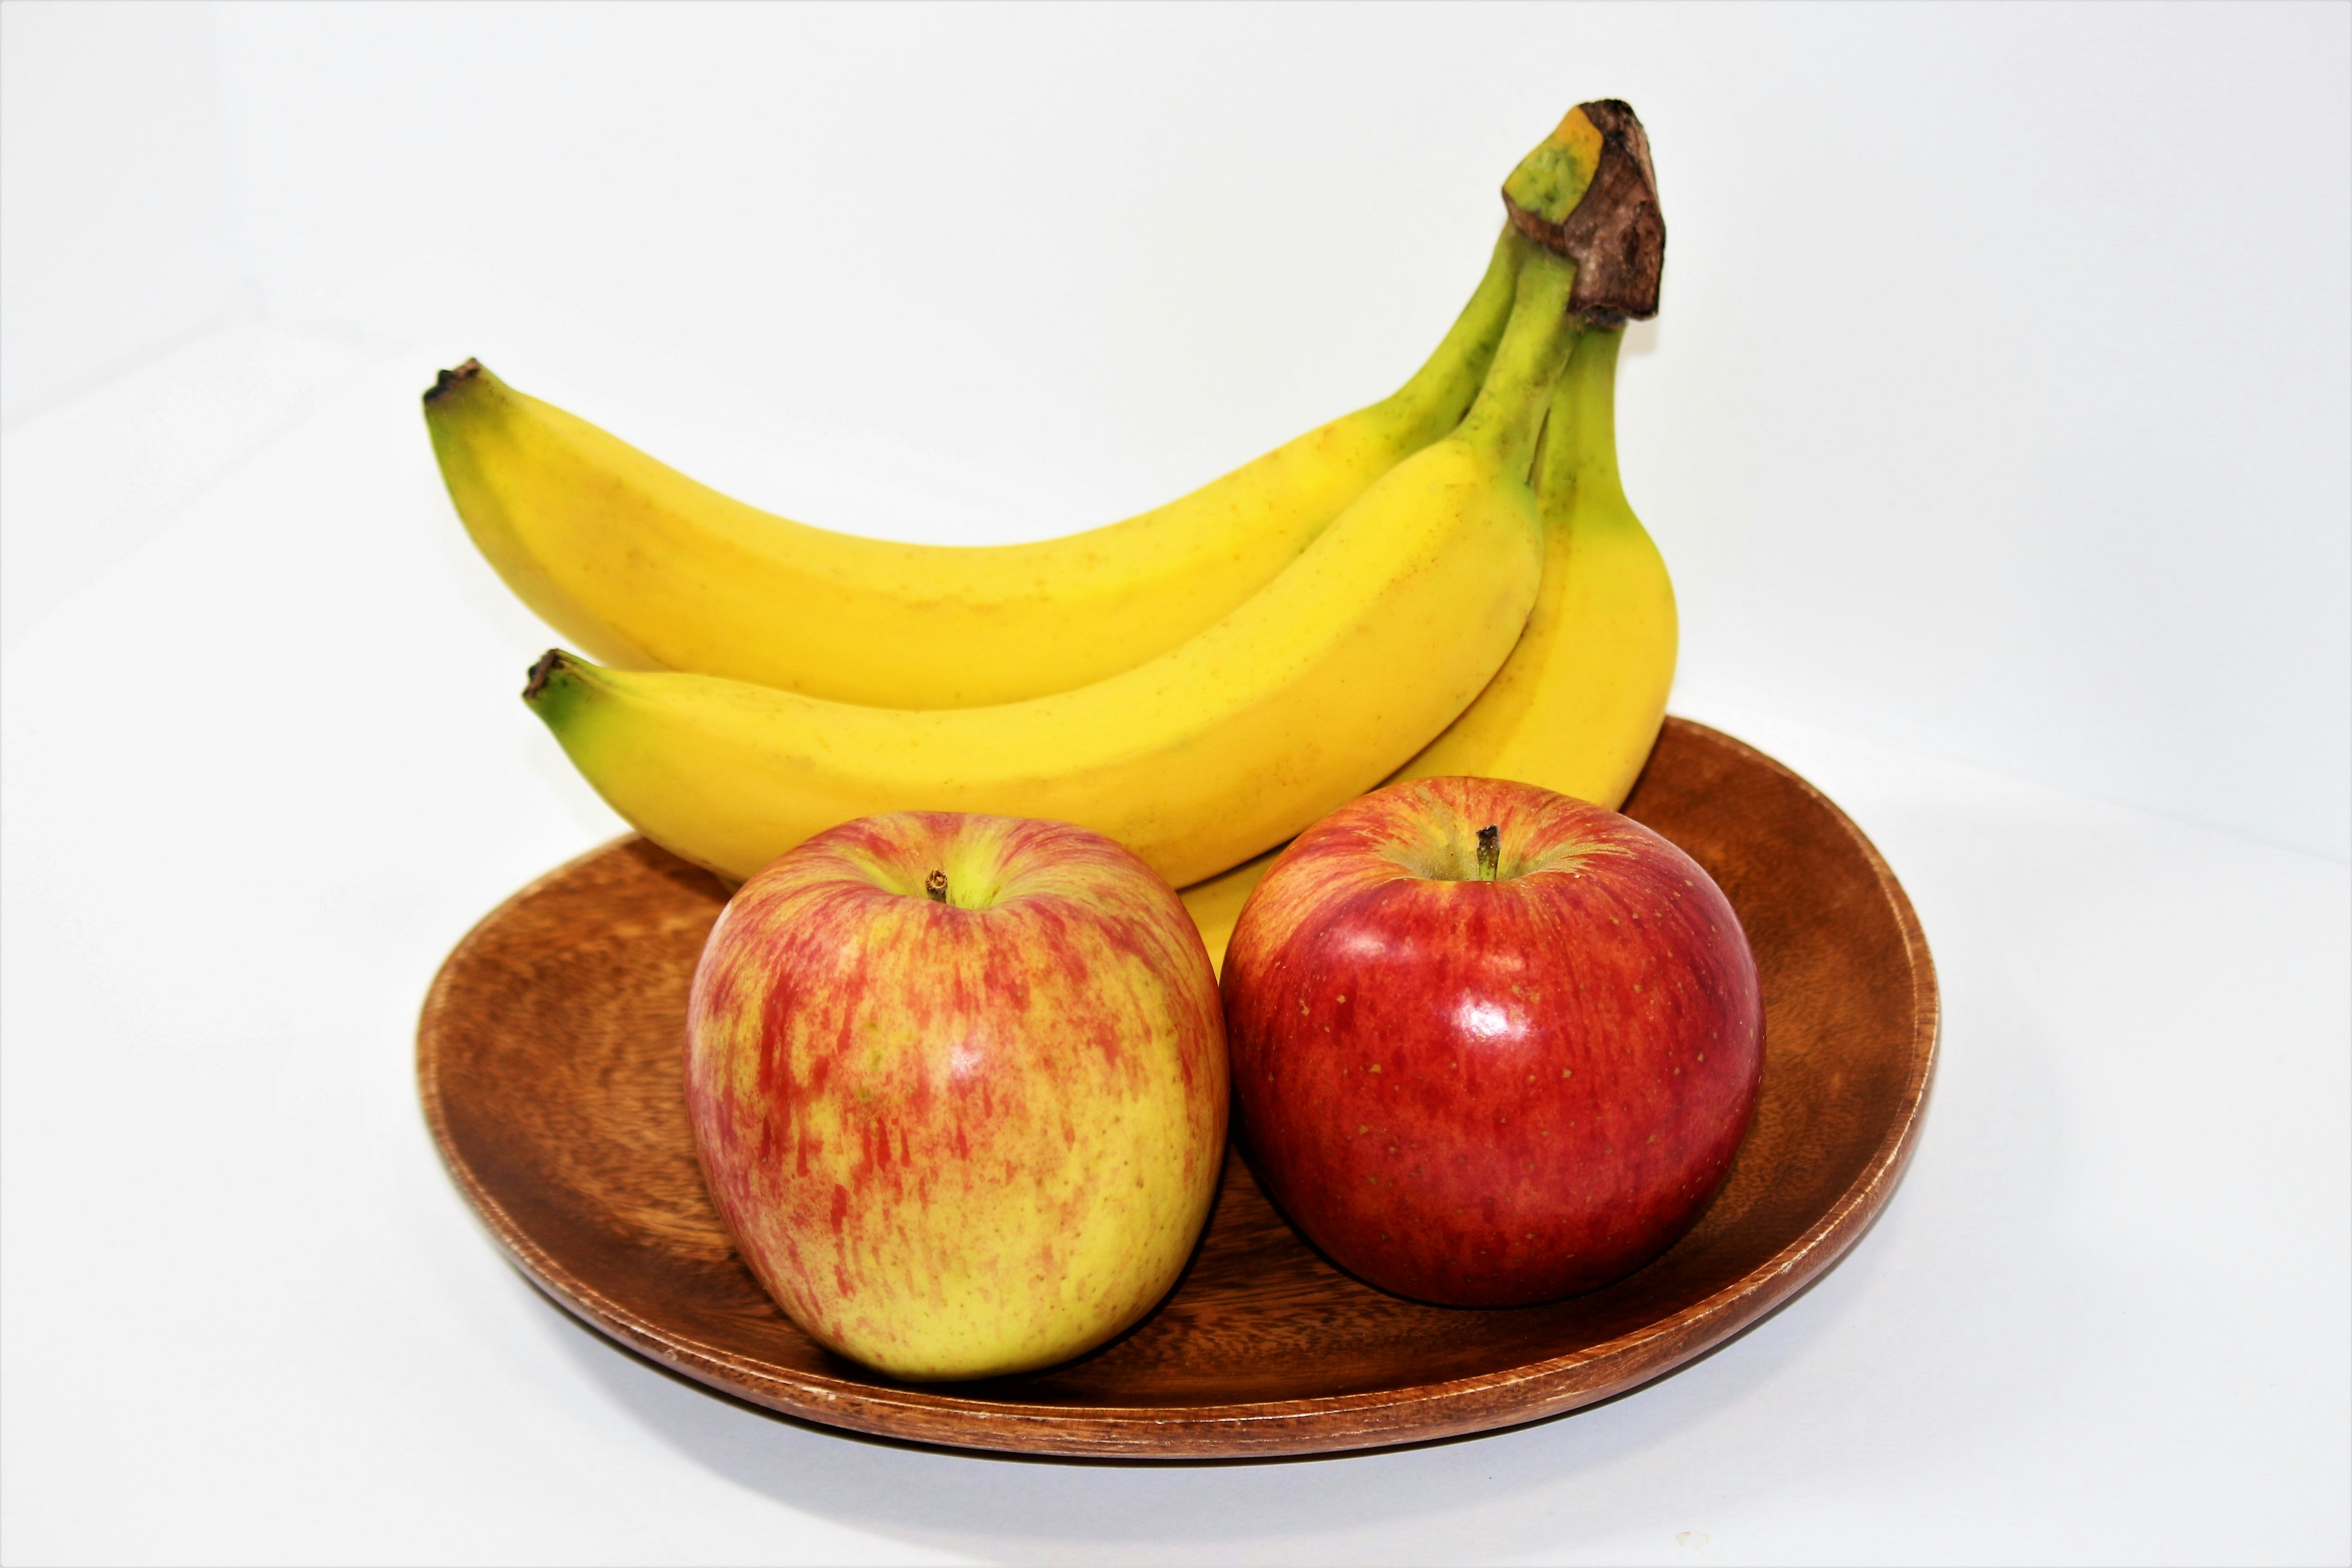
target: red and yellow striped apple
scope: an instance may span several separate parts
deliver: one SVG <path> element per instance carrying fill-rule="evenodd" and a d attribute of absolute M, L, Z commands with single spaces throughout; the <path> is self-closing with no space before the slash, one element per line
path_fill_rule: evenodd
<path fill-rule="evenodd" d="M 1751 1115 L 1763 1058 L 1757 973 L 1742 930 L 1722 891 L 1688 855 L 1625 816 L 1530 785 L 1490 779 L 1441 778 L 1394 784 L 1349 805 L 1301 835 L 1270 868 L 1239 917 L 1223 972 L 1238 1114 L 1255 1172 L 1293 1221 L 1336 1261 L 1374 1285 L 1415 1299 L 1465 1307 L 1524 1305 L 1602 1286 L 1658 1255 L 1693 1223 L 1725 1175 Z"/>
<path fill-rule="evenodd" d="M 1227 1058 L 1216 982 L 1199 936 L 1172 889 L 1129 851 L 1103 836 L 1061 823 L 940 813 L 904 813 L 856 820 L 805 841 L 745 882 L 711 931 L 690 988 L 686 1067 L 688 1114 L 709 1187 L 743 1258 L 786 1314 L 827 1348 L 906 1380 L 969 1378 L 1032 1370 L 1082 1353 L 1140 1319 L 1172 1285 L 1205 1222 L 1223 1162 L 1228 1104 Z"/>

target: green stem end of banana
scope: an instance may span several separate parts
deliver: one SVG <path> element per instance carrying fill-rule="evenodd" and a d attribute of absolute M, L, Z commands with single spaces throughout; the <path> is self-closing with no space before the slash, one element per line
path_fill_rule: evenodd
<path fill-rule="evenodd" d="M 1519 270 L 1513 313 L 1478 396 L 1453 438 L 1490 452 L 1499 467 L 1522 475 L 1528 472 L 1548 407 L 1550 393 L 1585 325 L 1570 303 L 1580 270 L 1573 262 L 1532 246 Z"/>
<path fill-rule="evenodd" d="M 530 667 L 522 697 L 527 707 L 561 737 L 597 668 L 559 649 L 550 649 Z"/>

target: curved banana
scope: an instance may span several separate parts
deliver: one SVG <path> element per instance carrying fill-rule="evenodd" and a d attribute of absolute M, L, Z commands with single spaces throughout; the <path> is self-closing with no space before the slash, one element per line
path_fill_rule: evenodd
<path fill-rule="evenodd" d="M 1507 228 L 1473 297 L 1431 359 L 1391 397 L 1325 425 L 1165 506 L 1105 528 L 1042 542 L 979 548 L 896 543 L 824 531 L 765 513 L 695 482 L 572 415 L 510 389 L 475 363 L 442 374 L 424 403 L 447 490 L 475 542 L 512 590 L 568 639 L 612 666 L 719 675 L 838 701 L 902 709 L 999 705 L 1086 685 L 1133 668 L 1199 634 L 1265 584 L 1386 471 L 1456 426 L 1477 392 L 1509 314 L 1522 240 Z"/>
<path fill-rule="evenodd" d="M 1546 586 L 1511 658 L 1471 708 L 1400 773 L 1400 778 L 1475 775 L 1520 780 L 1615 809 L 1632 790 L 1660 731 L 1676 661 L 1679 626 L 1671 580 L 1662 556 L 1623 493 L 1615 444 L 1614 386 L 1622 328 L 1592 329 L 1584 334 L 1556 392 L 1536 483 L 1546 518 Z"/>
<path fill-rule="evenodd" d="M 1519 780 L 1616 809 L 1631 790 L 1660 731 L 1676 658 L 1677 622 L 1673 589 L 1663 558 L 1623 496 L 1614 442 L 1614 379 L 1622 328 L 1599 328 L 1584 332 L 1554 394 L 1537 468 L 1544 523 L 1544 575 L 1537 601 L 1516 648 L 1474 704 L 1392 778 L 1472 775 Z M 1184 890 L 1182 896 L 1219 967 L 1240 910 L 1274 857 L 1271 852 Z"/>
<path fill-rule="evenodd" d="M 1396 769 L 1452 722 L 1490 680 L 1518 639 L 1541 578 L 1541 526 L 1527 476 L 1547 402 L 1578 331 L 1564 307 L 1576 268 L 1549 253 L 1530 252 L 1519 270 L 1514 314 L 1477 402 L 1458 430 L 1393 468 L 1257 595 L 1177 649 L 1087 688 L 989 709 L 908 710 L 838 704 L 762 686 L 699 675 L 604 670 L 555 653 L 540 662 L 525 696 L 602 796 L 650 838 L 688 859 L 740 879 L 819 829 L 872 813 L 915 807 L 1037 816 L 1078 823 L 1118 839 L 1179 886 L 1215 873 L 1287 837 Z"/>

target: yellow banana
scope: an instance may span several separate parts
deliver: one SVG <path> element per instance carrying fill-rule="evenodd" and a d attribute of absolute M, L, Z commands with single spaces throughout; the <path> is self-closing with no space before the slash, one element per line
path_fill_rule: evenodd
<path fill-rule="evenodd" d="M 1537 486 L 1544 523 L 1543 586 L 1516 648 L 1477 700 L 1393 778 L 1470 775 L 1519 780 L 1616 809 L 1630 791 L 1659 732 L 1677 654 L 1677 621 L 1672 585 L 1662 557 L 1623 495 L 1614 434 L 1614 379 L 1622 328 L 1597 328 L 1583 333 L 1555 391 L 1538 462 Z M 1184 890 L 1182 896 L 1219 967 L 1241 907 L 1274 857 L 1269 853 Z"/>
<path fill-rule="evenodd" d="M 894 543 L 824 531 L 765 513 L 697 483 L 573 416 L 509 388 L 475 363 L 442 374 L 424 404 L 447 489 L 473 539 L 511 589 L 563 636 L 611 666 L 725 676 L 837 701 L 900 709 L 998 705 L 1080 687 L 1136 667 L 1202 632 L 1267 584 L 1384 472 L 1456 426 L 1478 389 L 1509 312 L 1522 240 L 1507 228 L 1473 297 L 1429 362 L 1391 397 L 1325 425 L 1165 506 L 1099 530 L 1040 542 L 981 548 Z"/>
<path fill-rule="evenodd" d="M 1518 270 L 1514 311 L 1476 404 L 1456 431 L 1397 464 L 1256 595 L 1178 648 L 1087 687 L 995 708 L 912 710 L 839 704 L 768 687 L 695 674 L 609 671 L 556 653 L 541 661 L 524 695 L 604 799 L 656 842 L 722 874 L 742 879 L 813 832 L 868 813 L 919 807 L 1050 817 L 1087 826 L 1120 840 L 1177 885 L 1208 877 L 1285 839 L 1403 764 L 1455 719 L 1490 680 L 1518 640 L 1541 578 L 1541 525 L 1527 477 L 1548 400 L 1578 331 L 1565 308 L 1576 267 L 1532 247 Z"/>
<path fill-rule="evenodd" d="M 1521 780 L 1615 809 L 1631 791 L 1661 729 L 1676 659 L 1679 629 L 1672 585 L 1663 558 L 1623 494 L 1615 446 L 1614 381 L 1623 330 L 1620 326 L 1585 332 L 1556 392 L 1536 485 L 1546 517 L 1545 588 L 1513 654 L 1471 709 L 1401 772 L 1403 778 L 1474 775 Z"/>

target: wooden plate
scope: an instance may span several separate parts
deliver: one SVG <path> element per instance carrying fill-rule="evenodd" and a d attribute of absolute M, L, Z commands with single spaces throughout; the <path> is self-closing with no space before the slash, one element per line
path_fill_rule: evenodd
<path fill-rule="evenodd" d="M 679 1061 L 686 987 L 700 945 L 725 898 L 718 882 L 639 839 L 623 839 L 551 873 L 506 901 L 465 938 L 445 964 L 424 1007 L 417 1061 L 425 1111 L 452 1175 L 516 1263 L 557 1300 L 625 1345 L 701 1382 L 792 1415 L 916 1442 L 1070 1455 L 1138 1458 L 1263 1456 L 1379 1447 L 1495 1428 L 1568 1411 L 1654 1378 L 1752 1323 L 1838 1259 L 1885 1203 L 1908 1158 L 1932 1070 L 1938 1007 L 1930 958 L 1908 900 L 1868 841 L 1826 798 L 1777 763 L 1715 731 L 1672 719 L 1627 810 L 1691 852 L 1721 884 L 1745 923 L 1759 966 L 1767 1013 L 1767 1061 L 1759 1111 L 1725 1188 L 1692 1233 L 1656 1262 L 1611 1289 L 1549 1306 L 1496 1311 L 1433 1308 L 1387 1296 L 1339 1271 L 1289 1230 L 1234 1153 L 1207 1235 L 1174 1292 L 1136 1329 L 1088 1356 L 1039 1374 L 951 1386 L 898 1384 L 822 1351 L 787 1321 L 736 1258 L 704 1192 L 684 1115 Z"/>

